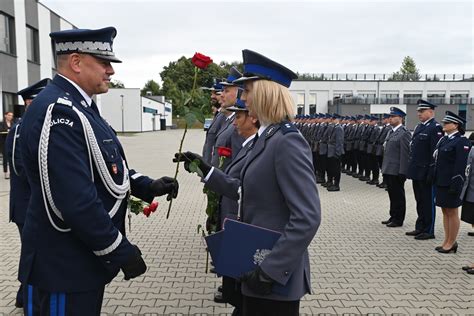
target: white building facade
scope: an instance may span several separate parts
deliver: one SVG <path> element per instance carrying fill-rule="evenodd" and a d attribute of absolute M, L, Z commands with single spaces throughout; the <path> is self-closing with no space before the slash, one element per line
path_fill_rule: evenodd
<path fill-rule="evenodd" d="M 407 111 L 407 126 L 413 128 L 418 122 L 416 115 L 416 103 L 418 99 L 424 99 L 438 105 L 436 117 L 439 121 L 444 115 L 445 111 L 449 110 L 467 119 L 467 129 L 474 129 L 474 82 L 471 74 L 464 75 L 435 75 L 422 77 L 415 81 L 390 81 L 382 79 L 382 75 L 358 75 L 357 80 L 355 75 L 326 76 L 323 81 L 319 75 L 317 80 L 297 80 L 292 82 L 290 90 L 296 105 L 297 114 L 332 113 L 338 113 L 342 115 L 367 114 L 378 114 L 387 113 L 392 105 Z"/>
<path fill-rule="evenodd" d="M 52 78 L 56 72 L 53 46 L 49 34 L 51 32 L 76 28 L 73 24 L 56 14 L 37 0 L 0 0 L 0 108 L 1 112 L 12 111 L 17 116 L 21 115 L 18 105 L 22 103 L 16 92 L 44 78 Z"/>

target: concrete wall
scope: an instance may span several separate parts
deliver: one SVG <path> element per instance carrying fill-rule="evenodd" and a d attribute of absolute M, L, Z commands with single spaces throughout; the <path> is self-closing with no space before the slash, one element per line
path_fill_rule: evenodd
<path fill-rule="evenodd" d="M 140 88 L 134 89 L 109 89 L 108 93 L 96 96 L 98 106 L 102 115 L 117 132 L 142 132 L 142 109 L 140 97 Z M 122 108 L 122 103 L 123 105 L 123 111 Z"/>

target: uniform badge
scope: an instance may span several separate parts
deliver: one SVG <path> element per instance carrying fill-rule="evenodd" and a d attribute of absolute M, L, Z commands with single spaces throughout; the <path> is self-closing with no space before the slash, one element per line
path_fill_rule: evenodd
<path fill-rule="evenodd" d="M 114 162 L 111 166 L 111 170 L 113 174 L 117 174 L 118 173 L 118 169 L 116 164 Z"/>

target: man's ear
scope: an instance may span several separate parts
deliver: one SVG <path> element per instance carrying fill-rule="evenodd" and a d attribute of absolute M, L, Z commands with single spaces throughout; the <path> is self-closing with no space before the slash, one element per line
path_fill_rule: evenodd
<path fill-rule="evenodd" d="M 82 60 L 80 54 L 74 53 L 72 54 L 70 54 L 68 60 L 69 58 L 69 64 L 71 69 L 76 73 L 80 73 L 81 71 L 81 64 Z"/>

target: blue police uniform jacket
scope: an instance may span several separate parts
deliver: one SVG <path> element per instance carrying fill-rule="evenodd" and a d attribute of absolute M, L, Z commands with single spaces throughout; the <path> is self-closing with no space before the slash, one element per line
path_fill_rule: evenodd
<path fill-rule="evenodd" d="M 94 103 L 89 107 L 75 86 L 58 74 L 49 85 L 38 95 L 30 106 L 23 119 L 21 148 L 23 163 L 31 188 L 31 197 L 26 216 L 23 233 L 19 280 L 24 284 L 31 284 L 50 292 L 78 292 L 98 289 L 113 279 L 135 250 L 125 236 L 125 224 L 128 195 L 120 200 L 109 191 L 112 184 L 106 187 L 99 174 L 99 167 L 107 168 L 114 184 L 119 185 L 126 181 L 127 168 L 123 149 L 112 128 L 100 115 Z M 149 187 L 152 180 L 130 169 L 129 176 L 131 194 L 148 202 L 152 201 L 153 197 Z M 103 158 L 106 166 L 94 163 L 88 148 L 98 148 L 96 155 Z M 47 178 L 42 170 L 39 149 L 47 152 Z M 49 125 L 50 129 L 46 150 L 39 142 L 46 137 L 42 133 Z M 86 131 L 89 135 L 91 130 L 97 141 L 86 142 L 85 137 Z M 44 198 L 44 188 L 49 185 L 51 199 Z M 81 117 L 86 119 L 90 124 L 89 128 L 81 121 Z M 51 211 L 53 202 L 58 212 Z M 46 120 L 50 112 L 50 122 Z"/>
<path fill-rule="evenodd" d="M 433 118 L 425 123 L 419 123 L 416 127 L 414 131 L 410 145 L 409 159 L 409 163 L 407 175 L 408 178 L 414 180 L 426 180 L 428 174 L 434 151 L 438 142 L 443 135 L 442 126 Z"/>
<path fill-rule="evenodd" d="M 465 170 L 467 163 L 467 159 L 471 146 L 471 142 L 459 133 L 455 133 L 452 137 L 444 136 L 439 142 L 434 153 L 435 159 L 434 165 L 435 171 L 434 184 L 438 186 L 450 187 L 452 192 L 461 193 L 465 178 Z"/>
<path fill-rule="evenodd" d="M 10 194 L 9 207 L 10 221 L 11 221 L 19 225 L 23 225 L 25 220 L 25 216 L 29 201 L 30 195 L 30 187 L 23 166 L 21 157 L 20 142 L 21 121 L 20 121 L 12 127 L 9 132 L 6 139 L 5 146 L 7 157 L 4 159 L 8 159 L 10 170 Z"/>

